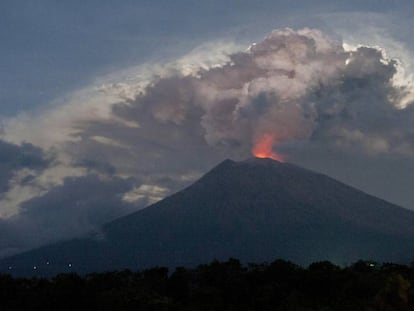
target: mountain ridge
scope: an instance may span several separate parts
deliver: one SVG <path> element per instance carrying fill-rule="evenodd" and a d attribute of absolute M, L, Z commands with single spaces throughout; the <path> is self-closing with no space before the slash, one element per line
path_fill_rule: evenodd
<path fill-rule="evenodd" d="M 269 159 L 250 158 L 244 161 L 237 162 L 227 159 L 219 164 L 190 186 L 144 209 L 115 220 L 103 226 L 101 234 L 97 234 L 95 239 L 79 238 L 47 246 L 5 259 L 0 261 L 0 271 L 12 266 L 13 273 L 32 274 L 32 266 L 36 265 L 38 274 L 40 265 L 46 274 L 55 273 L 65 265 L 65 270 L 84 272 L 129 268 L 139 268 L 161 265 L 172 267 L 194 265 L 214 259 L 239 258 L 243 261 L 266 261 L 281 258 L 304 264 L 320 260 L 330 260 L 336 263 L 343 264 L 362 259 L 382 261 L 409 262 L 414 258 L 414 212 L 372 196 L 329 177 L 292 164 L 279 162 Z M 41 262 L 48 262 L 47 268 Z"/>

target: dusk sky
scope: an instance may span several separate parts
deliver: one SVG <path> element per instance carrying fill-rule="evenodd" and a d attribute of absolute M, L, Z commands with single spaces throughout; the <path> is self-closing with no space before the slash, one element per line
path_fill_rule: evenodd
<path fill-rule="evenodd" d="M 97 230 L 101 224 L 145 207 L 187 186 L 225 158 L 240 160 L 263 154 L 321 172 L 376 196 L 414 211 L 414 60 L 413 21 L 414 5 L 412 1 L 337 1 L 333 0 L 301 1 L 112 1 L 107 0 L 71 1 L 15 1 L 1 0 L 0 8 L 0 257 L 30 248 Z"/>

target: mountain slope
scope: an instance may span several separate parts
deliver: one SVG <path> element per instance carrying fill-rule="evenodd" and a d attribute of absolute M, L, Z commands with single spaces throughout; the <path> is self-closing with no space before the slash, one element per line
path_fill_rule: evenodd
<path fill-rule="evenodd" d="M 242 162 L 224 161 L 191 186 L 147 208 L 105 225 L 100 234 L 93 238 L 76 239 L 44 247 L 0 261 L 0 270 L 21 274 L 52 274 L 64 271 L 88 272 L 126 268 L 140 268 L 158 265 L 171 266 L 194 265 L 216 259 L 235 257 L 245 261 L 265 261 L 282 258 L 304 264 L 319 260 L 330 260 L 339 264 L 348 263 L 361 259 L 371 259 L 379 261 L 408 262 L 414 260 L 414 212 L 404 209 L 345 185 L 326 176 L 289 164 L 266 159 L 250 159 Z"/>

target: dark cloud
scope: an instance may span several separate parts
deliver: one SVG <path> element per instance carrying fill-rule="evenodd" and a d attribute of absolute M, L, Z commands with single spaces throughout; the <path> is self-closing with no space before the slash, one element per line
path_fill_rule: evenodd
<path fill-rule="evenodd" d="M 41 149 L 27 143 L 23 144 L 20 146 L 3 141 L 0 140 L 0 194 L 7 191 L 9 188 L 9 183 L 15 171 L 22 169 L 28 169 L 37 171 L 46 168 L 49 163 Z M 31 177 L 27 177 L 20 182 L 28 181 Z"/>
<path fill-rule="evenodd" d="M 104 223 L 143 207 L 146 202 L 128 202 L 123 199 L 123 194 L 129 191 L 135 185 L 135 181 L 131 179 L 111 178 L 103 178 L 96 175 L 88 175 L 83 177 L 65 179 L 64 184 L 52 189 L 44 195 L 30 200 L 21 205 L 20 213 L 0 222 L 0 231 L 2 238 L 0 238 L 0 256 L 9 254 L 46 243 L 95 231 Z"/>

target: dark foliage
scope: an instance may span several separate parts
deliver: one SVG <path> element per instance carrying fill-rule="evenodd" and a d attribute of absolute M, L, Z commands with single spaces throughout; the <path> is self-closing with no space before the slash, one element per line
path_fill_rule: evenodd
<path fill-rule="evenodd" d="M 287 261 L 278 260 L 271 263 L 242 265 L 237 259 L 230 259 L 224 263 L 216 261 L 193 269 L 177 268 L 171 275 L 166 268 L 154 268 L 138 272 L 126 271 L 89 274 L 85 276 L 74 274 L 61 274 L 49 279 L 43 278 L 14 278 L 6 274 L 0 275 L 0 309 L 4 311 L 11 310 L 168 310 L 192 311 L 201 310 L 259 310 L 263 311 L 270 310 L 336 310 L 369 311 L 414 310 L 414 288 L 410 286 L 414 281 L 414 267 L 387 263 L 380 266 L 372 262 L 360 261 L 348 267 L 341 268 L 329 262 L 321 262 L 313 263 L 306 269 Z"/>

